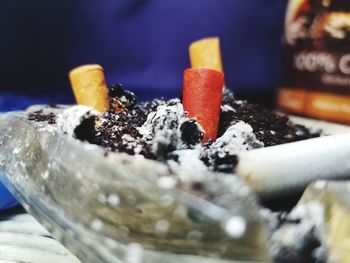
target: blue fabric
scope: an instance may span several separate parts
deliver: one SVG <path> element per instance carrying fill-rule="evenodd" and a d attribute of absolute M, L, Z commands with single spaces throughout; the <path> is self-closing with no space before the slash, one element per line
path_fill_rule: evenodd
<path fill-rule="evenodd" d="M 21 94 L 14 92 L 0 92 L 0 113 L 10 111 L 25 110 L 29 106 L 36 104 L 68 104 L 75 103 L 74 99 L 69 95 L 65 96 L 55 95 L 48 96 L 47 94 L 43 94 L 43 95 L 38 97 L 27 94 Z"/>
<path fill-rule="evenodd" d="M 19 204 L 18 202 L 13 196 L 1 182 L 0 184 L 0 210 L 4 210 L 15 206 Z M 0 173 L 0 178 L 3 178 L 4 174 Z"/>
<path fill-rule="evenodd" d="M 15 206 L 19 204 L 18 202 L 13 196 L 1 182 L 0 183 L 0 210 L 4 210 Z M 0 179 L 1 179 L 5 176 L 4 174 L 0 172 Z M 1 103 L 1 95 L 0 97 L 0 105 Z M 0 109 L 0 115 L 2 114 Z"/>

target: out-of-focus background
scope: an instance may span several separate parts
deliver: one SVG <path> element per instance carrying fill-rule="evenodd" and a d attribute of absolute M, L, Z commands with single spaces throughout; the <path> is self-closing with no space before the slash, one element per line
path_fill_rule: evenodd
<path fill-rule="evenodd" d="M 286 4 L 287 0 L 251 0 L 247 1 L 233 0 L 179 0 L 175 1 L 153 0 L 96 0 L 46 1 L 13 0 L 3 2 L 0 11 L 0 111 L 18 109 L 22 109 L 31 104 L 38 103 L 70 103 L 74 102 L 67 75 L 70 69 L 84 63 L 98 63 L 104 67 L 108 84 L 119 82 L 136 93 L 141 100 L 162 96 L 167 98 L 177 96 L 181 90 L 183 73 L 184 68 L 189 66 L 188 46 L 192 41 L 209 36 L 219 36 L 221 41 L 224 69 L 226 76 L 226 85 L 235 92 L 238 97 L 245 98 L 271 107 L 274 103 L 274 92 L 279 80 L 279 59 Z"/>

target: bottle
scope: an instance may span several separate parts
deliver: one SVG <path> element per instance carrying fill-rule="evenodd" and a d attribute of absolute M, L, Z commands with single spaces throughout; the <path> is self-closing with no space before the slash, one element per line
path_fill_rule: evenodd
<path fill-rule="evenodd" d="M 285 22 L 285 30 L 283 42 L 282 69 L 282 77 L 280 86 L 277 93 L 277 104 L 280 110 L 292 113 L 330 121 L 350 124 L 350 0 L 289 0 Z"/>

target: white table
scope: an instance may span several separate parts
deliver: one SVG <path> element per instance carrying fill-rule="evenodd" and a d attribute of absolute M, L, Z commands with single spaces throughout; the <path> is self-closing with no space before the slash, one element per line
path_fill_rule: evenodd
<path fill-rule="evenodd" d="M 0 263 L 12 263 L 16 262 L 35 263 L 82 263 L 73 255 L 62 245 L 58 241 L 54 240 L 51 236 L 40 224 L 37 220 L 23 210 L 23 209 L 19 207 L 17 208 L 8 210 L 4 212 L 0 212 Z"/>

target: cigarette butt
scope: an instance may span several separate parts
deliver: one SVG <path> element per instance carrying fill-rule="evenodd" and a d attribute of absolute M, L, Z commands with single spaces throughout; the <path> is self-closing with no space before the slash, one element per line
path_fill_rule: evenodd
<path fill-rule="evenodd" d="M 220 42 L 218 37 L 214 37 L 208 38 L 201 39 L 192 43 L 189 47 L 190 59 L 192 68 L 208 68 L 213 69 L 220 72 L 223 72 L 220 47 Z"/>
<path fill-rule="evenodd" d="M 224 74 L 215 70 L 207 68 L 191 68 L 184 71 L 183 92 L 183 103 L 185 111 L 189 112 L 189 117 L 196 117 L 198 121 L 205 130 L 204 141 L 207 141 L 209 138 L 215 140 L 217 137 L 218 128 L 220 113 L 220 109 L 222 97 L 222 89 L 224 81 Z"/>
<path fill-rule="evenodd" d="M 83 105 L 91 106 L 96 110 L 100 112 L 104 112 L 108 110 L 109 106 L 109 100 L 108 91 L 104 75 L 103 69 L 100 65 L 94 64 L 92 65 L 86 65 L 80 66 L 70 71 L 69 76 L 71 84 L 77 103 Z"/>
<path fill-rule="evenodd" d="M 291 143 L 263 148 L 249 151 L 238 154 L 238 164 L 234 171 L 247 181 L 261 197 L 268 198 L 273 196 L 301 191 L 305 189 L 307 185 L 313 181 L 321 179 L 350 179 L 350 133 L 322 137 Z"/>

